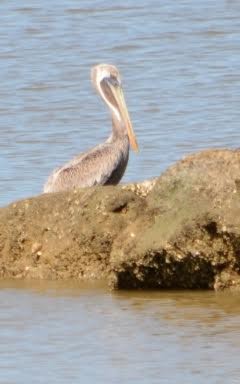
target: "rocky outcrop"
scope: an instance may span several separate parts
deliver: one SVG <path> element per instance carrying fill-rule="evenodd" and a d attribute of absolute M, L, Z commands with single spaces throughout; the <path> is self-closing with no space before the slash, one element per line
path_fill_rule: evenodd
<path fill-rule="evenodd" d="M 69 192 L 43 195 L 14 203 L 0 210 L 0 277 L 55 279 L 106 279 L 112 288 L 207 288 L 211 289 L 236 288 L 240 286 L 240 151 L 222 150 L 209 150 L 189 156 L 172 166 L 159 178 L 142 183 L 125 185 L 114 187 L 99 187 Z"/>
<path fill-rule="evenodd" d="M 90 279 L 107 278 L 111 270 L 110 257 L 114 241 L 130 223 L 135 221 L 145 205 L 145 200 L 134 192 L 120 187 L 98 187 L 94 188 L 64 193 L 48 194 L 14 203 L 0 210 L 0 276 L 5 277 L 53 279 L 83 278 Z M 134 186 L 129 186 L 130 190 Z"/>

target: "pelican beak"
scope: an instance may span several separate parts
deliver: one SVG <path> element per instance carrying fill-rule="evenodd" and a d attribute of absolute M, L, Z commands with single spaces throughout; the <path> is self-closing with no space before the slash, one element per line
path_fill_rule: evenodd
<path fill-rule="evenodd" d="M 127 128 L 128 135 L 130 144 L 132 149 L 137 152 L 139 148 L 138 149 L 138 145 L 134 132 L 130 118 L 126 104 L 123 92 L 121 87 L 119 83 L 114 81 L 114 85 L 112 82 L 110 82 L 108 83 L 111 89 L 113 95 L 117 104 L 119 113 L 125 124 Z"/>

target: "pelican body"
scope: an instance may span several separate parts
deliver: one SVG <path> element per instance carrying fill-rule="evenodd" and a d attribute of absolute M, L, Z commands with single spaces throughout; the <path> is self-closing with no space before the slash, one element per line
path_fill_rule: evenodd
<path fill-rule="evenodd" d="M 61 167 L 55 170 L 49 177 L 44 187 L 44 192 L 48 193 L 85 187 L 90 187 L 96 185 L 115 185 L 119 183 L 125 171 L 128 162 L 129 154 L 129 146 L 131 145 L 132 149 L 138 151 L 138 145 L 134 133 L 122 90 L 119 72 L 115 66 L 105 64 L 101 64 L 92 68 L 91 73 L 92 82 L 98 92 L 109 108 L 112 116 L 112 132 L 108 139 L 103 143 L 98 145 L 90 150 L 77 156 Z"/>

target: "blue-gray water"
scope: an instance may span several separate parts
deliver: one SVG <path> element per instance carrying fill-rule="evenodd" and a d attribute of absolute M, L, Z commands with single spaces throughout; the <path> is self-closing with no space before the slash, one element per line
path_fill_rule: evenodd
<path fill-rule="evenodd" d="M 170 164 L 188 153 L 210 147 L 239 147 L 240 93 L 240 2 L 236 0 L 185 0 L 173 1 L 145 0 L 122 2 L 102 1 L 50 0 L 1 0 L 0 9 L 0 205 L 39 193 L 50 171 L 76 154 L 100 142 L 108 136 L 111 126 L 108 112 L 100 99 L 92 88 L 89 77 L 90 67 L 99 62 L 115 63 L 121 71 L 126 99 L 140 146 L 140 154 L 132 154 L 123 181 L 139 180 L 158 175 Z M 238 296 L 220 296 L 213 293 L 134 293 L 110 294 L 104 289 L 53 286 L 47 282 L 42 288 L 17 287 L 10 281 L 0 292 L 0 383 L 123 383 L 239 383 L 240 312 Z"/>
<path fill-rule="evenodd" d="M 239 383 L 239 350 L 240 346 L 239 329 L 240 314 L 239 295 L 230 295 L 226 293 L 216 294 L 212 292 L 123 292 L 111 294 L 103 287 L 87 286 L 75 283 L 53 283 L 12 282 L 0 282 L 0 383 L 6 384 L 47 383 L 55 384 L 82 383 L 109 383 L 118 384 L 123 383 L 166 384 Z"/>
<path fill-rule="evenodd" d="M 104 140 L 109 134 L 111 127 L 109 112 L 92 87 L 89 74 L 91 65 L 101 62 L 115 63 L 121 71 L 128 106 L 140 145 L 140 154 L 132 153 L 128 168 L 123 181 L 138 180 L 158 175 L 170 164 L 187 153 L 210 147 L 234 147 L 239 145 L 240 97 L 240 51 L 239 47 L 240 35 L 239 23 L 240 13 L 240 1 L 206 0 L 195 1 L 187 0 L 171 1 L 145 0 L 117 3 L 109 1 L 43 0 L 9 0 L 1 2 L 0 19 L 0 205 L 19 198 L 39 193 L 50 171 L 70 158 Z"/>

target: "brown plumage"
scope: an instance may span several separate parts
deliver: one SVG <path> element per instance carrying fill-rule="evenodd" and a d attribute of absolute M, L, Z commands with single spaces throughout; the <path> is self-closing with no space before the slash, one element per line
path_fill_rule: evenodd
<path fill-rule="evenodd" d="M 133 130 L 122 91 L 120 76 L 117 68 L 111 65 L 101 64 L 92 68 L 91 77 L 94 86 L 110 109 L 112 116 L 112 132 L 107 141 L 76 157 L 61 167 L 53 171 L 44 187 L 45 193 L 84 187 L 89 187 L 95 185 L 115 185 L 120 181 L 125 171 L 128 162 L 129 152 L 129 143 L 134 150 L 138 150 L 137 142 Z"/>

